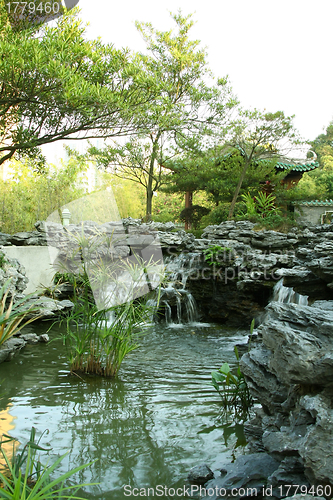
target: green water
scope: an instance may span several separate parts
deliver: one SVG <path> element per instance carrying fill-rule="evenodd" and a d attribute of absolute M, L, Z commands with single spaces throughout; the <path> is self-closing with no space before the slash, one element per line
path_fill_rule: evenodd
<path fill-rule="evenodd" d="M 219 421 L 220 397 L 209 383 L 211 370 L 219 368 L 223 361 L 234 362 L 233 345 L 246 340 L 245 332 L 225 331 L 221 327 L 196 324 L 179 327 L 152 327 L 142 340 L 142 347 L 126 358 L 116 379 L 88 378 L 84 380 L 69 375 L 66 354 L 60 341 L 27 347 L 11 361 L 0 365 L 0 378 L 3 382 L 1 392 L 5 394 L 1 402 L 1 409 L 7 409 L 14 427 L 9 433 L 25 443 L 33 425 L 40 432 L 48 428 L 49 433 L 41 443 L 52 445 L 51 461 L 69 449 L 69 454 L 62 464 L 59 473 L 95 459 L 99 460 L 77 475 L 74 480 L 82 482 L 99 482 L 98 486 L 87 487 L 82 495 L 88 499 L 117 500 L 135 497 L 125 495 L 124 486 L 129 484 L 133 488 L 154 488 L 158 485 L 176 488 L 184 486 L 189 469 L 195 465 L 205 462 L 214 469 L 223 461 L 232 457 L 237 439 L 241 439 L 241 426 Z M 30 331 L 43 334 L 43 327 L 31 327 Z M 53 329 L 49 337 L 54 338 L 58 333 Z M 164 494 L 158 498 L 173 498 Z"/>

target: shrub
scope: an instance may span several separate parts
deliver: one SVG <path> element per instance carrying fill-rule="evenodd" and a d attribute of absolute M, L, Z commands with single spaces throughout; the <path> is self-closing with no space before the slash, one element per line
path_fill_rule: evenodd
<path fill-rule="evenodd" d="M 221 203 L 211 211 L 208 217 L 209 217 L 209 223 L 212 224 L 219 224 L 222 222 L 226 221 L 228 218 L 229 211 L 230 207 L 230 202 L 226 202 L 228 203 Z M 240 214 L 243 207 L 243 203 L 241 202 L 237 202 L 235 206 L 234 216 L 236 217 Z"/>
<path fill-rule="evenodd" d="M 219 245 L 213 245 L 204 250 L 203 252 L 205 261 L 210 265 L 220 266 L 222 262 L 225 262 L 230 260 L 230 253 L 232 251 L 231 248 L 226 247 L 222 247 Z M 226 257 L 227 256 L 229 257 L 227 260 Z"/>
<path fill-rule="evenodd" d="M 179 216 L 181 221 L 182 220 L 193 225 L 194 229 L 198 229 L 199 223 L 203 216 L 207 215 L 210 211 L 210 209 L 206 207 L 198 205 L 193 205 L 191 206 L 186 208 L 181 211 L 180 216 Z"/>

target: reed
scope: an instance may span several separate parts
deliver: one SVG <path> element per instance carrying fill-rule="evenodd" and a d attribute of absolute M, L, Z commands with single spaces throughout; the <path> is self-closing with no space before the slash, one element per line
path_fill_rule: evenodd
<path fill-rule="evenodd" d="M 52 480 L 52 476 L 61 462 L 69 452 L 67 452 L 50 465 L 43 466 L 37 456 L 37 451 L 49 451 L 49 449 L 42 448 L 39 443 L 42 436 L 36 442 L 36 429 L 32 427 L 29 440 L 24 446 L 21 452 L 15 444 L 16 439 L 10 436 L 4 435 L 1 440 L 0 445 L 0 452 L 4 458 L 5 464 L 4 470 L 0 471 L 0 498 L 11 500 L 63 500 L 67 499 L 80 500 L 84 500 L 83 498 L 76 495 L 79 489 L 92 484 L 69 484 L 68 481 L 73 475 L 92 464 L 93 462 L 75 468 Z M 13 441 L 13 454 L 11 459 L 9 459 L 3 448 L 3 444 Z"/>
<path fill-rule="evenodd" d="M 33 302 L 29 302 L 29 295 L 14 302 L 15 296 L 12 294 L 9 300 L 10 288 L 12 278 L 9 278 L 0 289 L 0 345 L 1 345 L 13 336 L 18 334 L 21 329 L 42 316 L 37 314 L 38 308 L 38 300 L 34 300 Z"/>

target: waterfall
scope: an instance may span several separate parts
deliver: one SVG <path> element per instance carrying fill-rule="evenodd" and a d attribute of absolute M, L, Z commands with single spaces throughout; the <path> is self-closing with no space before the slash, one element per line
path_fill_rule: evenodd
<path fill-rule="evenodd" d="M 303 295 L 299 294 L 293 290 L 293 288 L 283 286 L 283 278 L 276 283 L 273 289 L 273 301 L 276 301 L 286 303 L 292 303 L 300 305 L 308 305 L 308 297 Z"/>
<path fill-rule="evenodd" d="M 195 300 L 189 291 L 185 289 L 188 278 L 193 270 L 194 265 L 201 257 L 201 253 L 184 253 L 174 256 L 170 256 L 165 259 L 166 271 L 168 278 L 168 286 L 161 291 L 161 304 L 164 311 L 164 317 L 167 325 L 174 325 L 186 323 L 192 323 L 196 321 L 198 316 L 197 306 Z"/>

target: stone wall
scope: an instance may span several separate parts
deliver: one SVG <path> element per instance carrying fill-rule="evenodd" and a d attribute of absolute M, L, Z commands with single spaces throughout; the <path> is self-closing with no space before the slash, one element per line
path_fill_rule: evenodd
<path fill-rule="evenodd" d="M 155 251 L 158 260 L 163 254 L 158 252 L 162 249 L 165 261 L 182 256 L 180 265 L 190 268 L 186 278 L 186 287 L 196 299 L 202 319 L 212 321 L 237 325 L 249 325 L 253 317 L 260 318 L 272 295 L 274 285 L 283 276 L 285 286 L 293 287 L 298 293 L 309 296 L 309 301 L 333 299 L 332 255 L 333 247 L 333 225 L 317 225 L 292 230 L 288 233 L 281 233 L 273 231 L 256 231 L 253 223 L 246 221 L 235 222 L 229 221 L 216 226 L 208 226 L 200 239 L 196 239 L 192 234 L 177 230 L 172 223 L 163 224 L 159 223 L 142 224 L 140 220 L 127 219 L 121 222 L 103 224 L 99 226 L 88 221 L 82 226 L 67 226 L 73 234 L 80 234 L 83 226 L 85 237 L 95 245 L 94 257 L 105 259 L 127 257 L 134 252 L 150 254 Z M 20 246 L 23 253 L 47 244 L 57 247 L 59 263 L 65 263 L 71 253 L 75 252 L 78 266 L 80 262 L 77 243 L 70 239 L 66 230 L 59 224 L 38 222 L 35 232 L 6 235 L 0 233 L 0 242 L 3 246 L 3 251 L 14 252 L 14 246 Z M 213 245 L 217 245 L 227 249 L 218 256 L 219 262 L 212 267 L 206 260 L 203 251 Z M 27 268 L 30 276 L 40 270 L 41 262 L 38 258 L 32 257 Z M 178 279 L 183 279 L 180 272 Z"/>

